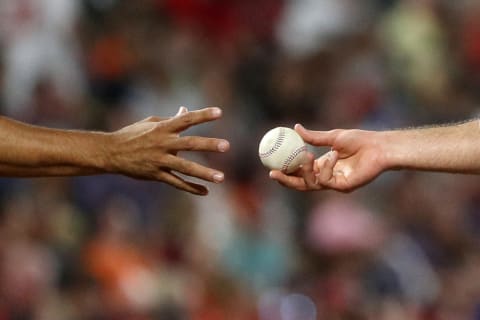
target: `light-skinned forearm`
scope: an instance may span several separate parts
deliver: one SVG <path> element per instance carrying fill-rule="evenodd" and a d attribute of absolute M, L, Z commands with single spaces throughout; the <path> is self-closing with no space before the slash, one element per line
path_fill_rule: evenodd
<path fill-rule="evenodd" d="M 0 117 L 0 171 L 0 176 L 50 176 L 85 175 L 106 172 L 106 148 L 108 144 L 108 134 L 95 132 L 53 129 L 29 125 L 4 117 Z"/>
<path fill-rule="evenodd" d="M 411 169 L 466 173 L 480 173 L 480 124 L 479 120 L 473 120 L 468 122 L 456 125 L 404 130 L 380 132 L 378 142 L 383 150 L 385 165 L 388 169 Z"/>

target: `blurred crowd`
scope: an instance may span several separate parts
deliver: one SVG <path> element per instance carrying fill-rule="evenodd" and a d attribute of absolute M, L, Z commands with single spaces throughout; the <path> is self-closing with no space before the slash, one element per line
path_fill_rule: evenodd
<path fill-rule="evenodd" d="M 421 172 L 390 172 L 355 193 L 301 193 L 285 189 L 269 179 L 257 156 L 258 142 L 266 129 L 299 122 L 312 129 L 357 128 L 380 130 L 449 123 L 474 118 L 480 110 L 480 2 L 476 0 L 68 0 L 0 0 L 0 113 L 26 122 L 54 127 L 112 131 L 151 115 L 171 117 L 182 104 L 191 110 L 216 105 L 224 110 L 223 120 L 193 128 L 186 133 L 228 138 L 232 147 L 228 154 L 187 154 L 183 155 L 226 172 L 226 183 L 210 186 L 210 196 L 198 198 L 158 183 L 107 175 L 71 178 L 25 179 L 0 179 L 0 320 L 316 320 L 388 320 L 407 319 L 430 320 L 480 319 L 480 184 L 479 177 Z"/>

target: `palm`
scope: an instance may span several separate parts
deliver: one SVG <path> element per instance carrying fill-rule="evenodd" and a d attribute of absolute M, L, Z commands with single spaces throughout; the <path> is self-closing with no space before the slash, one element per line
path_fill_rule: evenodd
<path fill-rule="evenodd" d="M 382 172 L 383 168 L 381 158 L 382 157 L 380 149 L 371 132 L 358 130 L 309 131 L 300 126 L 296 126 L 296 130 L 306 142 L 314 146 L 332 147 L 332 151 L 315 160 L 313 159 L 313 155 L 309 155 L 309 159 L 295 175 L 286 175 L 278 171 L 273 171 L 270 176 L 280 183 L 288 187 L 304 191 L 310 190 L 331 189 L 346 192 L 351 191 L 371 181 Z"/>
<path fill-rule="evenodd" d="M 343 153 L 339 153 L 339 159 L 333 169 L 335 178 L 333 182 L 333 187 L 340 190 L 348 191 L 363 185 L 374 179 L 380 172 L 379 166 L 374 165 L 376 160 L 374 155 L 370 154 L 369 150 L 360 150 L 353 154 Z"/>
<path fill-rule="evenodd" d="M 381 173 L 382 169 L 379 160 L 379 153 L 375 147 L 373 142 L 367 131 L 353 130 L 347 130 L 338 135 L 331 147 L 338 152 L 338 159 L 333 168 L 333 172 L 332 187 L 336 189 L 348 191 L 363 185 L 371 181 Z"/>

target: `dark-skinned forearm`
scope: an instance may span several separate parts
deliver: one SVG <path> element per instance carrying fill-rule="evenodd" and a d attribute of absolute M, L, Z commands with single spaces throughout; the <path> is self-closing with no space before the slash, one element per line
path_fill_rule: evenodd
<path fill-rule="evenodd" d="M 53 129 L 30 125 L 0 116 L 0 136 L 4 137 L 0 141 L 0 174 L 4 176 L 75 175 L 100 173 L 105 171 L 106 151 L 108 144 L 108 134 L 95 132 Z"/>

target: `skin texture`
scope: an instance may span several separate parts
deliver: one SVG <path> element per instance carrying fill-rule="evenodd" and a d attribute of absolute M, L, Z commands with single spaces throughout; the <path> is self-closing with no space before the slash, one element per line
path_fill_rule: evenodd
<path fill-rule="evenodd" d="M 205 195 L 209 192 L 204 185 L 191 182 L 180 177 L 177 173 L 211 182 L 219 183 L 224 180 L 224 174 L 219 171 L 185 159 L 177 154 L 182 151 L 225 152 L 229 149 L 229 142 L 223 139 L 194 136 L 180 136 L 182 132 L 190 127 L 219 119 L 222 113 L 219 108 L 208 108 L 190 112 L 182 106 L 176 116 L 169 118 L 150 117 L 111 133 L 52 129 L 30 125 L 0 116 L 0 134 L 3 138 L 0 142 L 0 175 L 14 177 L 66 176 L 109 173 L 120 174 L 138 179 L 161 181 L 181 190 L 200 195 Z"/>
<path fill-rule="evenodd" d="M 477 119 L 464 123 L 446 126 L 403 130 L 387 131 L 348 130 L 338 129 L 327 131 L 316 131 L 308 130 L 297 124 L 295 129 L 309 145 L 320 147 L 330 147 L 331 151 L 316 159 L 309 153 L 309 159 L 296 174 L 286 175 L 279 171 L 270 171 L 270 177 L 285 186 L 302 191 L 307 191 L 331 189 L 343 192 L 350 192 L 372 181 L 384 171 L 401 169 L 435 171 L 457 173 L 480 173 L 480 124 Z"/>

